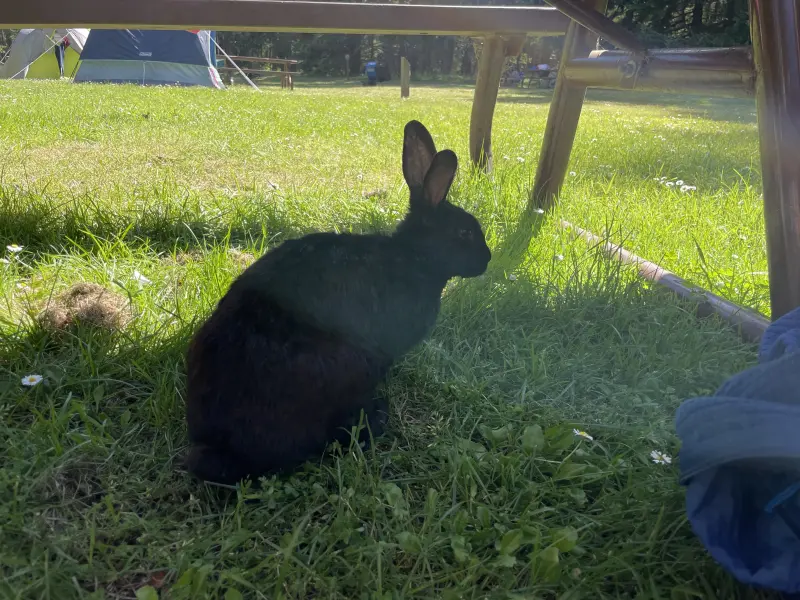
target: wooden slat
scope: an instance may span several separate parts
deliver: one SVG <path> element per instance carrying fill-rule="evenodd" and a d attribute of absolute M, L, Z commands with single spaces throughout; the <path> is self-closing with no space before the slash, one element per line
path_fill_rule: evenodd
<path fill-rule="evenodd" d="M 621 48 L 643 55 L 647 53 L 647 48 L 637 37 L 622 26 L 608 17 L 603 13 L 596 10 L 588 3 L 581 0 L 545 0 L 578 23 L 594 33 Z"/>
<path fill-rule="evenodd" d="M 660 92 L 692 93 L 732 97 L 752 97 L 755 92 L 755 74 L 751 48 L 682 49 L 651 50 L 646 62 L 638 62 L 627 52 L 602 50 L 592 52 L 588 58 L 572 58 L 562 67 L 567 80 L 575 84 L 608 89 L 638 90 Z"/>
<path fill-rule="evenodd" d="M 249 74 L 268 76 L 299 75 L 299 72 L 295 71 L 271 71 L 263 69 L 249 68 L 240 68 L 244 73 Z M 221 67 L 217 69 L 220 72 L 233 72 L 237 73 L 240 71 L 234 67 Z"/>
<path fill-rule="evenodd" d="M 186 29 L 212 29 L 217 30 L 334 33 L 424 34 L 479 36 L 491 33 L 506 34 L 555 35 L 563 34 L 569 22 L 568 17 L 550 7 L 446 6 L 320 2 L 291 0 L 69 0 L 25 0 L 20 2 L 8 0 L 0 10 L 0 28 L 51 27 Z"/>
<path fill-rule="evenodd" d="M 247 61 L 252 62 L 272 64 L 291 65 L 299 64 L 300 61 L 295 59 L 285 59 L 271 58 L 229 55 L 230 59 L 239 62 L 243 62 Z"/>

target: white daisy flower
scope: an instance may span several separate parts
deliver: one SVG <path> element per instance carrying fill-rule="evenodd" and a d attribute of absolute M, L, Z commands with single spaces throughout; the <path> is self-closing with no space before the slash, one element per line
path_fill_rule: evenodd
<path fill-rule="evenodd" d="M 575 436 L 581 437 L 586 439 L 590 441 L 593 441 L 593 437 L 586 432 L 577 429 L 573 429 L 573 432 Z"/>
<path fill-rule="evenodd" d="M 7 245 L 7 250 L 12 253 L 18 253 L 22 251 L 24 247 L 16 244 L 10 244 L 12 245 Z"/>
<path fill-rule="evenodd" d="M 133 279 L 142 285 L 146 285 L 152 283 L 148 278 L 143 275 L 137 270 L 135 270 L 133 275 Z"/>
<path fill-rule="evenodd" d="M 42 382 L 43 378 L 41 375 L 35 374 L 31 374 L 26 376 L 21 379 L 21 385 L 28 387 L 32 387 L 37 385 Z"/>
<path fill-rule="evenodd" d="M 652 461 L 657 464 L 661 464 L 668 465 L 672 463 L 672 458 L 668 455 L 660 451 L 654 450 L 650 454 Z"/>

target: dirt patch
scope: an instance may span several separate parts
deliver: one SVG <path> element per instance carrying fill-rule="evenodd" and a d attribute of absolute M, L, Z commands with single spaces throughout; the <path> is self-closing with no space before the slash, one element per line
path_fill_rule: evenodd
<path fill-rule="evenodd" d="M 125 327 L 132 317 L 132 312 L 129 299 L 121 294 L 115 293 L 98 284 L 81 282 L 74 285 L 63 293 L 51 299 L 38 317 L 39 324 L 44 328 L 51 331 L 64 331 L 74 326 L 86 325 L 110 331 L 116 331 Z"/>

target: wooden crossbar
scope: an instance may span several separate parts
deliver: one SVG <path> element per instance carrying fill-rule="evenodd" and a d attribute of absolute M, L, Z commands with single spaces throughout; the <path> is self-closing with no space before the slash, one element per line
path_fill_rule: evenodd
<path fill-rule="evenodd" d="M 285 65 L 294 65 L 299 64 L 300 60 L 291 59 L 265 58 L 261 57 L 239 56 L 230 55 L 229 58 L 234 61 L 240 62 L 247 61 L 251 62 L 272 64 Z"/>
<path fill-rule="evenodd" d="M 291 75 L 297 75 L 300 73 L 296 71 L 272 71 L 264 69 L 250 68 L 242 68 L 238 69 L 234 67 L 221 67 L 217 69 L 220 72 L 229 73 L 238 73 L 240 70 L 246 74 L 250 75 L 273 76 L 273 77 Z"/>
<path fill-rule="evenodd" d="M 640 55 L 647 54 L 647 47 L 633 34 L 620 25 L 596 10 L 589 4 L 581 0 L 545 0 L 575 21 L 596 34 L 605 38 L 619 47 Z"/>
<path fill-rule="evenodd" d="M 756 76 L 751 48 L 739 48 L 687 49 L 665 49 L 650 50 L 646 61 L 638 61 L 630 54 L 625 52 L 600 50 L 591 52 L 588 58 L 572 58 L 562 66 L 566 80 L 577 85 L 613 89 L 693 93 L 732 97 L 754 97 Z"/>
<path fill-rule="evenodd" d="M 460 6 L 320 2 L 302 0 L 117 0 L 26 0 L 22 2 L 10 2 L 0 10 L 0 28 L 51 28 L 55 27 L 181 29 L 326 33 L 421 34 L 443 35 L 480 36 L 492 33 L 507 35 L 559 35 L 564 33 L 569 23 L 569 17 L 550 7 Z"/>

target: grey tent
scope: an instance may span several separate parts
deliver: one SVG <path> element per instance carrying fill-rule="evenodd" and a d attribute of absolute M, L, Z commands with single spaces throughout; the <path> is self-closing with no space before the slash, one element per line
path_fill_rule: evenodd
<path fill-rule="evenodd" d="M 211 87 L 220 89 L 224 87 L 215 65 L 215 53 L 210 31 L 164 30 L 107 30 L 95 29 L 90 32 L 81 56 L 81 64 L 73 81 L 85 82 L 137 83 L 143 85 L 170 85 Z"/>
<path fill-rule="evenodd" d="M 10 46 L 5 62 L 0 67 L 0 78 L 33 79 L 58 79 L 61 75 L 54 47 L 65 41 L 67 46 L 64 55 L 64 76 L 72 76 L 77 67 L 89 33 L 89 29 L 21 29 Z"/>

